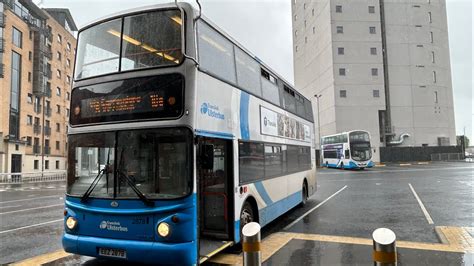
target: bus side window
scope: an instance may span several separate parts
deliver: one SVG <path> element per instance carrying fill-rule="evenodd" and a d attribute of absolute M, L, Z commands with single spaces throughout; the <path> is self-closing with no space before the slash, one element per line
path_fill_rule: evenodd
<path fill-rule="evenodd" d="M 350 157 L 349 150 L 345 150 L 345 159 L 349 159 Z"/>

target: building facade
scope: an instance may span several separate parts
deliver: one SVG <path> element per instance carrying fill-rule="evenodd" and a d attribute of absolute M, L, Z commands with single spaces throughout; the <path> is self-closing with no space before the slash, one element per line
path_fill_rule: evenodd
<path fill-rule="evenodd" d="M 61 170 L 66 169 L 67 141 L 66 136 L 69 112 L 69 103 L 76 41 L 72 31 L 78 31 L 68 9 L 41 9 L 30 0 L 0 0 L 0 89 L 1 93 L 0 102 L 0 173 L 35 172 Z"/>
<path fill-rule="evenodd" d="M 390 146 L 447 146 L 456 144 L 454 113 L 445 0 L 292 0 L 293 39 L 295 75 L 295 85 L 308 97 L 320 96 L 319 116 L 315 98 L 313 102 L 314 118 L 319 120 L 321 136 L 357 129 L 367 130 L 371 133 L 374 159 L 378 161 L 380 157 L 379 147 Z"/>

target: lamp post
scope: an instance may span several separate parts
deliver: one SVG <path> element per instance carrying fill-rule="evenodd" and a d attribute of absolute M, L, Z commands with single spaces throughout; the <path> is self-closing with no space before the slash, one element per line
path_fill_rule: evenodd
<path fill-rule="evenodd" d="M 321 148 L 321 136 L 320 119 L 320 103 L 319 101 L 322 96 L 322 94 L 315 94 L 314 96 L 317 100 L 317 110 L 318 128 L 318 143 L 319 147 L 318 148 L 320 151 L 319 156 L 319 160 L 321 164 L 322 153 Z"/>

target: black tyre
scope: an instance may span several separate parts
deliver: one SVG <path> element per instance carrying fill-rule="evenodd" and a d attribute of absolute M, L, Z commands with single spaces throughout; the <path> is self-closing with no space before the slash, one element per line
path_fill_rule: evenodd
<path fill-rule="evenodd" d="M 344 165 L 341 161 L 340 168 L 342 170 L 344 170 Z"/>
<path fill-rule="evenodd" d="M 301 207 L 305 206 L 307 202 L 308 198 L 308 189 L 306 183 L 303 183 L 302 192 L 302 200 L 300 204 Z"/>
<path fill-rule="evenodd" d="M 249 202 L 245 202 L 242 208 L 240 216 L 240 233 L 242 237 L 242 228 L 248 223 L 256 221 L 255 218 L 255 214 L 251 204 Z"/>

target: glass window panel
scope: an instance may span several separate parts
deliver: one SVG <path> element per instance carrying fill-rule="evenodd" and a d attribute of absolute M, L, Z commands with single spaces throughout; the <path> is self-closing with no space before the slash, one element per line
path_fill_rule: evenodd
<path fill-rule="evenodd" d="M 182 59 L 181 42 L 181 27 L 182 21 L 180 11 L 176 10 L 152 12 L 124 18 L 122 52 L 122 62 L 121 70 L 128 70 L 158 66 L 175 65 L 180 63 Z"/>
<path fill-rule="evenodd" d="M 279 93 L 277 85 L 262 77 L 261 79 L 262 85 L 262 94 L 263 98 L 277 105 L 278 106 L 280 106 L 280 100 Z"/>
<path fill-rule="evenodd" d="M 199 42 L 198 41 L 199 59 L 200 67 L 209 72 L 227 81 L 236 84 L 236 76 L 234 60 L 234 51 L 232 43 L 218 33 L 206 24 L 201 21 L 198 26 L 198 30 Z"/>
<path fill-rule="evenodd" d="M 260 179 L 264 177 L 264 163 L 265 159 L 264 154 L 264 147 L 262 143 L 257 143 L 239 142 L 239 163 L 240 183 L 249 183 Z"/>
<path fill-rule="evenodd" d="M 282 151 L 281 146 L 273 145 L 265 145 L 265 176 L 269 177 L 270 176 L 277 176 L 282 174 L 283 172 L 282 161 Z"/>
<path fill-rule="evenodd" d="M 235 55 L 237 75 L 237 81 L 238 85 L 249 92 L 258 96 L 261 96 L 260 79 L 259 81 L 260 75 L 260 65 L 252 58 L 247 54 L 240 49 L 235 46 Z"/>

